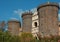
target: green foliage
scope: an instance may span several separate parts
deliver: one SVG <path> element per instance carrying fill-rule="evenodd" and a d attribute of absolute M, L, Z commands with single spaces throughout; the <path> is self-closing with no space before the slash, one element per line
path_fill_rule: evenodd
<path fill-rule="evenodd" d="M 35 42 L 35 38 L 33 37 L 31 33 L 22 33 L 20 37 L 21 38 L 21 42 Z"/>
<path fill-rule="evenodd" d="M 0 31 L 0 42 L 20 42 L 20 37 L 16 36 L 9 35 L 11 34 L 8 32 L 4 32 Z"/>
<path fill-rule="evenodd" d="M 14 36 L 13 34 L 13 36 L 8 32 L 4 32 L 0 31 L 0 42 L 35 42 L 35 40 L 31 33 L 22 33 L 21 36 Z"/>
<path fill-rule="evenodd" d="M 60 36 L 56 35 L 58 36 L 52 36 L 49 38 L 47 37 L 41 38 L 38 40 L 34 37 L 33 37 L 31 33 L 23 33 L 19 36 L 13 36 L 8 32 L 4 32 L 0 31 L 0 42 L 58 42 L 59 41 L 60 42 Z"/>

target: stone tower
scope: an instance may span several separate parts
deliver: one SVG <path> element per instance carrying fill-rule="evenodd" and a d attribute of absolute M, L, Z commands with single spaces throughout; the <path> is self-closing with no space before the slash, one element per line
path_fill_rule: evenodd
<path fill-rule="evenodd" d="M 15 20 L 11 20 L 9 21 L 8 22 L 8 30 L 11 34 L 12 35 L 19 35 L 19 31 L 20 33 L 19 29 L 21 28 L 21 23 L 19 21 Z"/>
<path fill-rule="evenodd" d="M 26 12 L 22 14 L 22 23 L 23 21 L 22 26 L 22 31 L 25 32 L 30 32 L 31 34 L 32 24 L 32 13 L 30 12 Z"/>
<path fill-rule="evenodd" d="M 52 34 L 53 35 L 57 35 L 58 33 L 58 13 L 59 7 L 57 3 L 49 3 L 48 1 L 48 3 L 40 5 L 37 9 L 38 13 L 39 21 L 39 34 L 40 32 L 43 36 Z"/>

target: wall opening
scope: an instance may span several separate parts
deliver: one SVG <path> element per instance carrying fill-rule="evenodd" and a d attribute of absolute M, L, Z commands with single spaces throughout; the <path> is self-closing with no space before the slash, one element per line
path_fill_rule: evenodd
<path fill-rule="evenodd" d="M 60 25 L 59 26 L 60 28 Z"/>
<path fill-rule="evenodd" d="M 37 27 L 37 22 L 34 22 L 34 26 Z"/>

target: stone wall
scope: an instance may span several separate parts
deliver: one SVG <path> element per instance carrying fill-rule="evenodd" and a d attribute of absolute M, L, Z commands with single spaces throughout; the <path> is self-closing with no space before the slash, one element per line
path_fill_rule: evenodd
<path fill-rule="evenodd" d="M 48 3 L 43 5 L 41 5 L 40 8 L 39 6 L 37 10 L 38 10 L 39 23 L 39 32 L 43 35 L 48 35 L 52 34 L 53 35 L 57 35 L 58 33 L 58 5 L 53 3 L 54 4 Z"/>
<path fill-rule="evenodd" d="M 19 35 L 19 31 L 20 33 L 19 29 L 21 28 L 21 26 L 20 22 L 13 20 L 15 21 L 10 20 L 12 21 L 8 21 L 8 30 L 11 34 L 12 35 Z"/>
<path fill-rule="evenodd" d="M 30 32 L 31 34 L 32 24 L 32 13 L 28 12 L 29 13 L 23 13 L 22 18 L 22 23 L 23 21 L 22 26 L 22 31 L 25 32 Z"/>

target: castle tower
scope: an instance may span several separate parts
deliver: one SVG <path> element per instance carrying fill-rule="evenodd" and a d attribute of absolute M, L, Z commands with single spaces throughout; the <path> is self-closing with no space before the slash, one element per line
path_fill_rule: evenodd
<path fill-rule="evenodd" d="M 40 32 L 43 36 L 52 34 L 53 35 L 57 35 L 58 33 L 58 13 L 59 7 L 57 3 L 51 3 L 47 2 L 49 3 L 43 4 L 37 8 L 39 20 L 39 34 Z"/>
<path fill-rule="evenodd" d="M 22 26 L 22 31 L 25 32 L 30 32 L 31 34 L 32 24 L 32 13 L 30 12 L 26 12 L 22 14 L 22 23 L 23 21 Z"/>
<path fill-rule="evenodd" d="M 11 20 L 9 21 L 8 22 L 8 31 L 13 35 L 19 35 L 20 31 L 19 30 L 21 27 L 21 23 L 19 21 L 15 20 Z"/>

